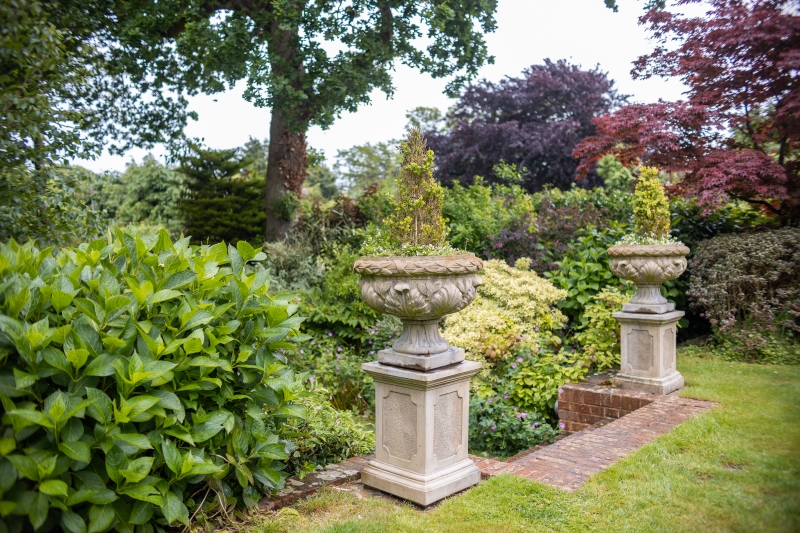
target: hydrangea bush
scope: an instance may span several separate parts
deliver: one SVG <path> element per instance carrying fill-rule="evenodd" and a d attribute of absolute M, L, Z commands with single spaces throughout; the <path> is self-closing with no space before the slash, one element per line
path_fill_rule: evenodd
<path fill-rule="evenodd" d="M 107 238 L 57 252 L 11 242 L 0 245 L 0 394 L 3 407 L 0 429 L 0 517 L 9 530 L 89 532 L 148 532 L 168 526 L 189 525 L 190 513 L 226 512 L 236 506 L 255 505 L 262 493 L 281 488 L 287 475 L 284 462 L 294 447 L 284 432 L 285 420 L 305 416 L 305 410 L 295 402 L 305 394 L 301 377 L 288 368 L 282 352 L 305 338 L 297 332 L 303 319 L 295 315 L 296 306 L 269 294 L 267 272 L 245 269 L 246 262 L 264 257 L 247 244 L 193 247 L 186 238 L 173 243 L 165 230 L 149 235 L 131 228 L 114 230 Z"/>

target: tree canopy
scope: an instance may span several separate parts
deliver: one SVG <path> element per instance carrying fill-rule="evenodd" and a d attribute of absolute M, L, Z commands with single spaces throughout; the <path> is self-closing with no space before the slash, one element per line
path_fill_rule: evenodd
<path fill-rule="evenodd" d="M 762 206 L 786 225 L 800 222 L 800 19 L 795 2 L 783 0 L 713 0 L 705 17 L 690 17 L 664 11 L 649 11 L 639 21 L 648 26 L 658 44 L 652 53 L 639 58 L 634 64 L 633 77 L 641 78 L 678 76 L 688 87 L 686 101 L 630 105 L 596 120 L 597 134 L 582 141 L 574 153 L 583 159 L 577 173 L 586 176 L 601 158 L 610 154 L 627 166 L 644 163 L 682 174 L 683 178 L 676 188 L 688 195 L 695 195 L 706 208 L 721 205 L 731 198 L 742 199 Z M 700 0 L 679 0 L 678 6 L 699 3 Z M 677 47 L 666 45 L 678 41 Z"/>
<path fill-rule="evenodd" d="M 594 133 L 593 119 L 620 105 L 627 98 L 618 94 L 607 74 L 598 69 L 584 70 L 563 60 L 557 61 L 545 60 L 544 64 L 532 66 L 524 71 L 521 77 L 507 77 L 498 83 L 483 81 L 466 87 L 447 119 L 451 127 L 443 132 L 427 132 L 430 146 L 437 154 L 437 178 L 446 183 L 456 180 L 468 185 L 476 175 L 483 176 L 488 183 L 502 182 L 493 169 L 501 162 L 514 165 L 522 172 L 522 185 L 529 190 L 537 190 L 547 184 L 568 188 L 572 181 L 578 161 L 571 153 L 581 139 Z"/>

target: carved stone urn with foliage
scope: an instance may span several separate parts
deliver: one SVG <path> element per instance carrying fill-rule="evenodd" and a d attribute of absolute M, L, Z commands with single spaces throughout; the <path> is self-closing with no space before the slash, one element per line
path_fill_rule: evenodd
<path fill-rule="evenodd" d="M 372 309 L 399 317 L 403 323 L 403 332 L 390 348 L 378 351 L 378 362 L 362 363 L 362 369 L 373 378 L 375 387 L 375 458 L 360 472 L 365 485 L 426 506 L 478 483 L 481 473 L 468 455 L 469 381 L 481 368 L 480 362 L 464 360 L 464 350 L 450 346 L 440 334 L 438 324 L 445 315 L 460 311 L 471 303 L 481 282 L 477 275 L 484 265 L 472 254 L 461 253 L 448 246 L 442 210 L 443 188 L 433 180 L 433 152 L 428 150 L 419 130 L 413 130 L 401 145 L 403 162 L 392 214 L 386 221 L 386 230 L 368 238 L 362 248 L 363 256 L 353 265 L 360 278 L 361 296 Z"/>
<path fill-rule="evenodd" d="M 393 212 L 386 222 L 388 234 L 369 237 L 361 251 L 366 254 L 354 264 L 354 269 L 360 276 L 361 295 L 367 304 L 376 311 L 400 317 L 404 331 L 394 342 L 392 348 L 378 351 L 378 362 L 422 370 L 429 370 L 464 360 L 464 349 L 451 347 L 440 334 L 438 325 L 444 316 L 461 310 L 471 303 L 481 282 L 477 274 L 483 267 L 482 261 L 472 254 L 458 253 L 446 243 L 446 232 L 442 211 L 443 188 L 432 178 L 433 152 L 426 149 L 425 142 L 419 130 L 414 130 L 401 146 L 403 161 Z"/>
<path fill-rule="evenodd" d="M 637 292 L 628 303 L 623 306 L 623 312 L 661 314 L 675 310 L 674 304 L 670 303 L 661 294 L 660 289 L 662 282 L 677 278 L 684 272 L 687 266 L 686 256 L 690 249 L 670 236 L 670 218 L 669 205 L 658 177 L 658 169 L 650 167 L 643 167 L 635 189 L 634 202 L 634 234 L 625 236 L 621 241 L 607 250 L 610 260 L 610 269 L 618 277 L 635 282 Z"/>

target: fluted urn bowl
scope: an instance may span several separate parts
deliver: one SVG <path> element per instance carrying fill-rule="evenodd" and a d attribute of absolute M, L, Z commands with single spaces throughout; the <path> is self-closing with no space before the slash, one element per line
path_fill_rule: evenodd
<path fill-rule="evenodd" d="M 399 317 L 403 324 L 403 333 L 394 341 L 392 348 L 378 351 L 378 361 L 385 364 L 425 370 L 430 370 L 462 361 L 464 357 L 463 349 L 451 347 L 440 334 L 438 325 L 444 316 L 460 311 L 472 302 L 476 295 L 477 287 L 482 283 L 477 274 L 483 267 L 483 262 L 472 254 L 447 256 L 381 257 L 361 257 L 354 265 L 354 271 L 360 275 L 359 283 L 362 297 L 371 308 L 381 313 L 386 313 Z"/>
<path fill-rule="evenodd" d="M 666 245 L 617 245 L 610 248 L 606 251 L 610 257 L 610 270 L 619 277 L 634 282 L 637 288 L 637 292 L 628 303 L 623 305 L 623 312 L 658 314 L 674 311 L 675 305 L 670 303 L 661 295 L 660 288 L 664 281 L 675 279 L 683 273 L 688 265 L 685 256 L 690 252 L 689 248 L 682 244 L 668 244 Z"/>

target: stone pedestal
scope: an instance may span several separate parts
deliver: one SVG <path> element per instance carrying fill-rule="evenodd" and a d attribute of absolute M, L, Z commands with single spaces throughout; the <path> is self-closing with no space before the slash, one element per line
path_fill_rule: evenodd
<path fill-rule="evenodd" d="M 686 314 L 682 311 L 672 311 L 661 314 L 652 314 L 619 312 L 612 314 L 621 324 L 621 370 L 614 380 L 619 388 L 661 394 L 667 394 L 683 387 L 684 379 L 676 369 L 676 343 L 677 321 Z"/>
<path fill-rule="evenodd" d="M 377 362 L 364 363 L 361 367 L 374 379 L 376 394 L 376 457 L 362 472 L 362 481 L 366 485 L 425 506 L 479 483 L 480 471 L 468 457 L 469 382 L 471 377 L 479 371 L 481 364 L 472 360 L 458 363 L 426 371 L 395 367 Z"/>

